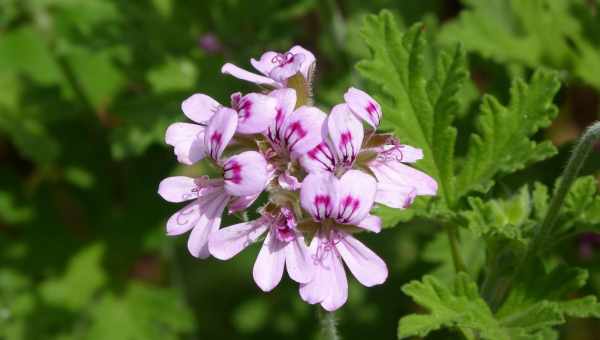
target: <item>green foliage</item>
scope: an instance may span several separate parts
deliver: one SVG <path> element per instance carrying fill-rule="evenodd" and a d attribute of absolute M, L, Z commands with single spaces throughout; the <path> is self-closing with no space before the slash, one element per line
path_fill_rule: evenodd
<path fill-rule="evenodd" d="M 425 276 L 422 281 L 413 281 L 403 286 L 403 292 L 428 310 L 430 314 L 411 314 L 400 319 L 397 337 L 401 339 L 413 336 L 424 336 L 443 327 L 454 328 L 460 331 L 466 339 L 547 339 L 548 334 L 553 334 L 552 330 L 548 328 L 565 322 L 564 316 L 582 317 L 599 316 L 600 306 L 595 296 L 588 296 L 583 298 L 564 301 L 559 299 L 567 292 L 582 286 L 586 279 L 585 272 L 580 272 L 574 276 L 573 273 L 565 272 L 563 268 L 558 268 L 549 274 L 537 271 L 528 271 L 526 279 L 513 289 L 511 295 L 498 313 L 494 314 L 479 294 L 478 288 L 467 273 L 458 273 L 451 289 L 432 276 Z M 542 282 L 539 277 L 544 277 Z"/>
<path fill-rule="evenodd" d="M 384 113 L 383 128 L 392 129 L 403 142 L 423 149 L 425 158 L 416 165 L 438 180 L 442 214 L 449 213 L 448 209 L 455 209 L 459 199 L 474 190 L 487 190 L 495 176 L 501 173 L 509 173 L 555 154 L 556 150 L 549 142 L 536 143 L 530 139 L 540 128 L 548 126 L 552 118 L 556 117 L 557 109 L 551 102 L 559 86 L 556 74 L 544 71 L 536 72 L 528 84 L 518 78 L 512 85 L 510 103 L 505 107 L 490 95 L 484 96 L 475 131 L 471 136 L 470 146 L 464 160 L 455 153 L 457 129 L 453 123 L 459 107 L 459 98 L 468 74 L 465 55 L 460 44 L 443 50 L 437 56 L 433 73 L 429 78 L 426 74 L 425 57 L 426 43 L 422 26 L 416 24 L 403 35 L 398 29 L 391 13 L 383 11 L 380 15 L 367 17 L 362 34 L 371 51 L 371 58 L 358 63 L 358 68 L 362 75 L 378 89 L 374 94 L 382 104 Z"/>
<path fill-rule="evenodd" d="M 457 19 L 445 26 L 440 35 L 440 40 L 448 43 L 463 42 L 467 50 L 476 52 L 499 63 L 513 63 L 533 68 L 543 65 L 560 70 L 567 70 L 574 76 L 595 87 L 600 90 L 600 42 L 597 35 L 599 24 L 594 15 L 596 4 L 581 0 L 548 0 L 518 1 L 486 0 L 482 1 L 462 0 L 467 9 Z"/>

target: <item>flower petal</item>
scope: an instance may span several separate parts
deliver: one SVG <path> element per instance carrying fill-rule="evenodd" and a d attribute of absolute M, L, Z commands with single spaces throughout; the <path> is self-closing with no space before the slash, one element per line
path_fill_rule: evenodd
<path fill-rule="evenodd" d="M 254 195 L 260 193 L 266 187 L 268 178 L 267 167 L 267 163 L 263 155 L 255 151 L 246 151 L 229 158 L 223 165 L 225 186 L 225 190 L 230 194 L 236 196 L 241 196 Z"/>
<path fill-rule="evenodd" d="M 344 94 L 344 99 L 354 114 L 361 118 L 375 129 L 379 126 L 382 115 L 381 106 L 373 98 L 363 91 L 352 87 Z"/>
<path fill-rule="evenodd" d="M 293 159 L 297 159 L 323 141 L 322 131 L 323 123 L 326 118 L 326 114 L 317 108 L 309 106 L 302 106 L 289 115 L 284 124 L 282 138 L 283 144 L 287 149 Z"/>
<path fill-rule="evenodd" d="M 274 67 L 279 66 L 275 59 L 280 53 L 272 51 L 267 51 L 257 60 L 253 58 L 250 61 L 250 62 L 254 68 L 266 76 L 268 76 Z"/>
<path fill-rule="evenodd" d="M 329 286 L 329 293 L 321 303 L 321 306 L 326 310 L 331 312 L 336 310 L 343 305 L 344 305 L 347 300 L 348 294 L 348 284 L 346 274 L 340 258 L 336 253 L 332 251 L 330 256 L 324 260 L 324 266 L 326 266 L 322 272 L 326 278 Z"/>
<path fill-rule="evenodd" d="M 285 259 L 287 271 L 290 277 L 295 281 L 299 283 L 306 283 L 312 280 L 313 276 L 313 266 L 311 256 L 308 248 L 305 243 L 304 238 L 299 234 L 294 240 L 287 243 L 285 247 Z"/>
<path fill-rule="evenodd" d="M 357 280 L 365 286 L 369 287 L 383 283 L 387 279 L 388 273 L 387 267 L 384 261 L 372 251 L 351 235 L 345 234 L 335 246 L 346 264 Z"/>
<path fill-rule="evenodd" d="M 306 172 L 311 173 L 319 173 L 324 172 L 333 173 L 336 168 L 336 164 L 335 157 L 333 153 L 329 144 L 323 141 L 307 152 L 300 158 L 300 163 L 302 167 Z"/>
<path fill-rule="evenodd" d="M 363 124 L 350 110 L 347 104 L 339 104 L 334 107 L 327 119 L 328 134 L 333 144 L 333 149 L 337 155 L 337 159 L 344 165 L 349 166 L 353 163 L 361 149 L 364 136 Z"/>
<path fill-rule="evenodd" d="M 165 142 L 174 147 L 174 151 L 178 161 L 184 164 L 190 165 L 204 158 L 205 157 L 204 136 L 205 127 L 200 125 L 187 123 L 175 123 L 170 125 L 167 129 L 165 137 Z"/>
<path fill-rule="evenodd" d="M 400 144 L 396 145 L 387 144 L 377 150 L 379 154 L 377 157 L 377 161 L 384 162 L 393 161 L 397 161 L 405 163 L 413 163 L 423 158 L 423 153 L 421 149 L 415 148 L 407 145 Z"/>
<path fill-rule="evenodd" d="M 340 258 L 335 248 L 325 244 L 332 242 L 324 238 L 320 233 L 312 239 L 310 249 L 313 259 L 314 270 L 313 279 L 309 282 L 304 284 L 300 284 L 299 292 L 302 299 L 309 304 L 321 303 L 321 306 L 328 311 L 332 311 L 342 306 L 347 301 L 348 287 L 346 275 Z"/>
<path fill-rule="evenodd" d="M 269 225 L 265 219 L 260 218 L 254 221 L 236 224 L 232 226 L 220 229 L 212 234 L 209 239 L 209 249 L 212 256 L 221 260 L 227 260 L 231 258 L 253 243 L 268 229 Z"/>
<path fill-rule="evenodd" d="M 217 101 L 210 97 L 204 94 L 194 94 L 182 102 L 181 107 L 182 110 L 187 117 L 193 121 L 202 124 L 206 124 L 218 110 L 221 105 Z"/>
<path fill-rule="evenodd" d="M 296 105 L 297 98 L 295 89 L 285 88 L 276 90 L 269 93 L 269 96 L 273 97 L 277 101 L 276 108 L 276 115 L 274 120 L 269 125 L 265 134 L 272 143 L 279 144 L 282 137 L 283 125 L 286 119 L 293 111 Z"/>
<path fill-rule="evenodd" d="M 259 75 L 242 69 L 237 66 L 230 63 L 226 63 L 222 68 L 221 71 L 223 74 L 227 74 L 239 79 L 254 83 L 260 85 L 269 86 L 275 88 L 279 88 L 283 85 L 270 78 Z"/>
<path fill-rule="evenodd" d="M 285 82 L 289 78 L 299 73 L 305 58 L 304 54 L 293 54 L 289 52 L 288 53 L 279 55 L 274 60 L 277 64 L 277 66 L 273 68 L 269 74 L 269 77 L 277 81 L 281 82 Z"/>
<path fill-rule="evenodd" d="M 169 202 L 178 203 L 197 198 L 199 197 L 199 188 L 194 178 L 182 176 L 175 176 L 173 177 L 169 177 L 162 180 L 159 185 L 158 194 L 164 199 Z"/>
<path fill-rule="evenodd" d="M 338 199 L 338 191 L 339 181 L 336 177 L 329 173 L 316 173 L 314 174 L 310 174 L 303 180 L 300 194 L 301 206 L 308 212 L 318 221 L 320 221 L 335 215 L 337 213 Z"/>
<path fill-rule="evenodd" d="M 377 191 L 375 197 L 375 202 L 385 205 L 392 208 L 404 209 L 410 206 L 414 200 L 417 194 L 417 190 L 413 187 L 404 185 L 395 185 L 390 183 L 384 182 L 378 182 L 377 187 Z"/>
<path fill-rule="evenodd" d="M 382 221 L 380 217 L 374 215 L 368 214 L 364 219 L 359 222 L 356 226 L 361 228 L 367 230 L 377 233 L 381 232 L 382 225 Z"/>
<path fill-rule="evenodd" d="M 374 201 L 377 188 L 377 182 L 373 177 L 359 170 L 349 170 L 339 179 L 338 194 L 339 198 L 337 212 L 335 218 L 339 223 L 356 225 L 366 217 L 371 209 Z"/>
<path fill-rule="evenodd" d="M 204 138 L 204 142 L 208 155 L 215 160 L 218 160 L 226 147 L 229 143 L 235 132 L 238 124 L 238 117 L 237 112 L 229 108 L 221 107 L 221 109 L 212 117 L 207 126 Z"/>
<path fill-rule="evenodd" d="M 246 209 L 252 205 L 260 195 L 260 193 L 256 194 L 243 196 L 233 196 L 229 203 L 229 211 L 228 209 L 229 214 L 232 214 Z"/>
<path fill-rule="evenodd" d="M 221 189 L 216 195 L 206 195 L 199 199 L 198 208 L 202 214 L 190 234 L 187 245 L 189 251 L 192 256 L 203 259 L 208 258 L 210 254 L 208 247 L 208 242 L 210 235 L 219 229 L 221 224 L 221 215 L 230 197 Z"/>
<path fill-rule="evenodd" d="M 293 191 L 299 190 L 301 188 L 301 184 L 296 177 L 292 175 L 286 169 L 286 171 L 278 176 L 278 183 L 280 187 L 286 190 Z"/>
<path fill-rule="evenodd" d="M 437 191 L 437 183 L 433 178 L 422 172 L 400 162 L 395 160 L 383 162 L 376 160 L 369 163 L 369 167 L 370 169 L 376 177 L 378 182 L 383 185 L 387 185 L 391 184 L 397 186 L 414 187 L 417 195 L 435 195 Z"/>
<path fill-rule="evenodd" d="M 239 116 L 237 130 L 239 133 L 248 134 L 261 133 L 267 129 L 276 116 L 276 110 L 277 100 L 274 98 L 266 95 L 255 93 L 251 93 L 242 97 L 239 103 L 238 112 Z"/>
<path fill-rule="evenodd" d="M 316 58 L 315 58 L 314 54 L 300 46 L 296 45 L 289 50 L 289 52 L 295 55 L 302 54 L 304 57 L 300 67 L 300 72 L 303 74 L 304 78 L 310 81 L 315 65 Z"/>
<path fill-rule="evenodd" d="M 274 236 L 272 232 L 269 232 L 266 237 L 255 263 L 253 269 L 253 277 L 257 285 L 265 292 L 271 291 L 281 280 L 283 273 L 285 261 L 284 243 L 280 241 Z"/>

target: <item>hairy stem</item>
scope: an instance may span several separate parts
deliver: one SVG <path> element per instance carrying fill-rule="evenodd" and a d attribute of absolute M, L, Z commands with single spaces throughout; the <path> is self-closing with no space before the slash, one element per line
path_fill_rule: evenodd
<path fill-rule="evenodd" d="M 458 231 L 456 226 L 452 225 L 446 225 L 445 228 L 446 228 L 451 250 L 452 260 L 453 258 L 454 267 L 456 272 L 467 272 L 465 264 L 459 251 L 460 246 L 458 238 Z"/>
<path fill-rule="evenodd" d="M 535 231 L 532 241 L 530 242 L 525 255 L 521 260 L 517 262 L 514 271 L 506 277 L 491 277 L 491 289 L 486 300 L 491 306 L 492 311 L 496 311 L 501 305 L 508 294 L 515 278 L 519 276 L 527 268 L 526 264 L 534 257 L 556 244 L 555 226 L 562 206 L 566 196 L 584 164 L 593 146 L 594 142 L 600 138 L 600 122 L 596 122 L 587 129 L 574 148 L 572 153 L 562 174 L 562 178 L 556 191 L 552 199 L 548 210 L 544 219 Z"/>
<path fill-rule="evenodd" d="M 337 321 L 334 312 L 328 312 L 320 310 L 318 312 L 321 328 L 321 338 L 324 340 L 342 340 L 338 333 L 337 328 Z"/>
<path fill-rule="evenodd" d="M 543 221 L 536 231 L 528 251 L 529 256 L 538 254 L 543 249 L 546 242 L 553 239 L 555 230 L 555 225 L 566 196 L 584 164 L 593 146 L 594 142 L 600 138 L 600 122 L 596 122 L 587 129 L 576 145 L 571 155 L 563 172 L 559 186 L 551 201 L 550 206 Z"/>

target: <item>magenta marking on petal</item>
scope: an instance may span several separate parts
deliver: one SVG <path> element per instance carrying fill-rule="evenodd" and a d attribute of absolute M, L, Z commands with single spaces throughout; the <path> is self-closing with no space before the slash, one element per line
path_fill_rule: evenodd
<path fill-rule="evenodd" d="M 332 211 L 331 198 L 329 195 L 316 195 L 314 199 L 314 201 L 316 216 L 317 220 L 322 220 L 329 217 L 330 216 Z"/>
<path fill-rule="evenodd" d="M 278 54 L 272 58 L 271 63 L 276 64 L 280 67 L 293 63 L 295 56 L 295 55 L 290 52 L 286 52 L 288 53 L 282 54 L 283 53 Z"/>
<path fill-rule="evenodd" d="M 327 144 L 322 142 L 316 146 L 307 153 L 308 157 L 318 162 L 322 165 L 324 170 L 332 172 L 335 170 L 335 160 L 333 155 Z"/>
<path fill-rule="evenodd" d="M 342 133 L 340 137 L 341 138 L 339 148 L 341 154 L 343 159 L 341 160 L 344 164 L 348 165 L 354 162 L 356 155 L 356 151 L 352 142 L 352 135 L 350 131 L 345 131 L 347 132 Z"/>
<path fill-rule="evenodd" d="M 211 135 L 210 140 L 210 148 L 211 158 L 216 159 L 218 151 L 220 147 L 222 134 L 216 131 Z"/>
<path fill-rule="evenodd" d="M 284 137 L 285 142 L 289 151 L 291 152 L 295 144 L 299 142 L 303 138 L 309 133 L 304 129 L 299 121 L 291 123 L 288 128 Z"/>
<path fill-rule="evenodd" d="M 283 109 L 279 106 L 276 110 L 275 125 L 275 131 L 272 130 L 271 126 L 268 127 L 267 132 L 267 136 L 271 142 L 275 144 L 279 144 L 279 136 L 281 127 L 284 121 L 285 115 L 284 117 Z"/>
<path fill-rule="evenodd" d="M 250 111 L 253 105 L 253 103 L 249 100 L 246 99 L 241 101 L 239 106 L 238 107 L 238 114 L 240 119 L 240 123 L 246 120 L 251 116 L 251 112 Z"/>
<path fill-rule="evenodd" d="M 241 172 L 242 168 L 242 167 L 239 163 L 234 160 L 230 160 L 224 165 L 223 170 L 224 172 L 223 179 L 232 182 L 236 184 L 240 184 L 242 180 Z"/>
<path fill-rule="evenodd" d="M 347 223 L 351 220 L 353 215 L 355 214 L 358 209 L 360 205 L 360 199 L 348 195 L 341 200 L 341 205 L 337 217 L 337 221 L 341 223 Z"/>

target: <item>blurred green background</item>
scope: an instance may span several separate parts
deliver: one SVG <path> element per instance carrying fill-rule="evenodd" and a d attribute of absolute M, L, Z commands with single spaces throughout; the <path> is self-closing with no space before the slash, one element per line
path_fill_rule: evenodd
<path fill-rule="evenodd" d="M 225 0 L 205 1 L 156 0 L 0 0 L 0 340 L 65 339 L 309 339 L 318 338 L 317 309 L 300 301 L 296 285 L 286 278 L 271 294 L 262 294 L 251 279 L 251 267 L 259 248 L 255 245 L 231 261 L 197 260 L 187 254 L 186 237 L 167 238 L 163 223 L 179 206 L 163 202 L 155 192 L 160 179 L 176 173 L 200 175 L 202 167 L 180 167 L 162 138 L 168 124 L 185 118 L 179 109 L 181 101 L 195 92 L 207 93 L 225 104 L 231 92 L 254 90 L 248 85 L 219 74 L 222 63 L 229 61 L 249 69 L 249 60 L 267 50 L 283 51 L 298 43 L 317 55 L 317 74 L 314 86 L 316 103 L 324 109 L 340 101 L 349 85 L 362 86 L 353 65 L 369 53 L 359 34 L 364 16 L 389 7 L 404 27 L 423 20 L 430 40 L 441 46 L 461 40 L 469 53 L 471 77 L 462 105 L 474 112 L 484 92 L 506 100 L 511 77 L 528 75 L 535 66 L 560 70 L 563 83 L 557 103 L 562 113 L 546 133 L 561 150 L 559 155 L 501 181 L 507 193 L 534 178 L 550 184 L 558 176 L 573 139 L 598 116 L 600 97 L 600 23 L 596 1 L 581 0 L 387 1 L 338 0 L 260 1 Z M 351 279 L 349 302 L 338 314 L 344 339 L 395 339 L 398 317 L 418 309 L 400 290 L 401 285 L 432 270 L 442 277 L 452 269 L 448 248 L 438 226 L 418 219 L 376 235 L 361 235 L 362 239 L 388 262 L 391 275 L 385 285 L 367 290 Z M 596 237 L 570 240 L 559 252 L 570 263 L 589 269 L 592 276 L 586 292 L 598 293 L 600 282 Z M 600 327 L 591 320 L 571 320 L 560 330 L 564 339 L 597 339 Z M 479 267 L 483 260 L 482 248 L 474 242 L 469 264 Z M 468 129 L 474 118 L 469 113 L 458 121 Z M 434 339 L 452 339 L 454 335 L 441 332 L 429 336 Z M 583 171 L 586 175 L 599 167 L 597 159 Z M 223 224 L 236 222 L 231 216 Z"/>

